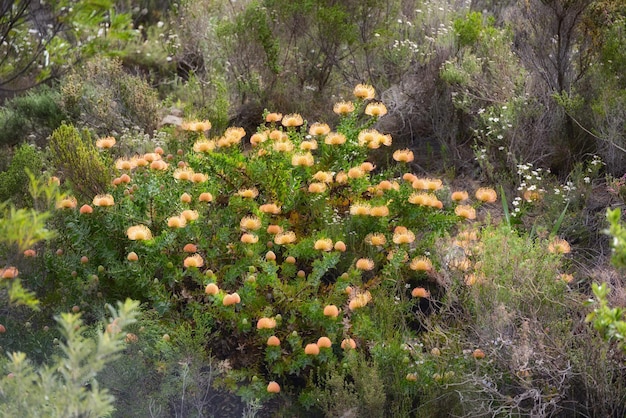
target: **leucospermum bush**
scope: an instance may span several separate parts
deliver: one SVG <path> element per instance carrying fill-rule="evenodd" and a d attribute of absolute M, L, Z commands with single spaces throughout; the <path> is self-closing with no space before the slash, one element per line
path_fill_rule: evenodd
<path fill-rule="evenodd" d="M 440 261 L 427 258 L 435 239 L 458 224 L 473 220 L 498 199 L 494 189 L 453 192 L 439 179 L 417 177 L 410 172 L 411 150 L 396 151 L 391 165 L 382 170 L 367 160 L 370 155 L 392 145 L 392 137 L 374 129 L 377 118 L 385 114 L 382 102 L 372 105 L 375 92 L 371 86 L 361 85 L 355 88 L 355 100 L 334 105 L 340 120 L 334 128 L 322 123 L 311 124 L 298 114 L 265 113 L 265 123 L 253 134 L 234 126 L 212 137 L 209 122 L 188 122 L 148 153 L 110 158 L 117 145 L 112 140 L 98 150 L 103 161 L 111 160 L 115 174 L 107 191 L 86 202 L 66 198 L 68 204 L 59 204 L 54 222 L 61 238 L 50 245 L 45 261 L 59 291 L 50 293 L 57 303 L 94 309 L 109 300 L 131 297 L 143 301 L 173 322 L 198 317 L 212 332 L 206 347 L 216 357 L 229 360 L 235 368 L 223 384 L 250 399 L 268 397 L 267 382 L 276 381 L 284 391 L 297 393 L 343 361 L 351 349 L 367 352 L 371 346 L 381 344 L 375 357 L 387 368 L 392 368 L 385 346 L 395 349 L 414 333 L 414 312 L 426 308 L 442 287 L 434 280 Z M 406 384 L 404 376 L 381 376 L 392 389 Z M 392 396 L 389 400 L 399 412 L 410 405 Z M 309 407 L 316 407 L 315 402 L 301 401 Z"/>

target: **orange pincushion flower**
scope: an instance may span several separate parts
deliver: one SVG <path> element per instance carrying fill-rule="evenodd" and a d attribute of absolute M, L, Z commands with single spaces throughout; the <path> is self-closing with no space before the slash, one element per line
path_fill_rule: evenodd
<path fill-rule="evenodd" d="M 325 183 L 319 182 L 314 182 L 309 185 L 308 190 L 311 193 L 324 193 L 327 189 L 327 187 Z"/>
<path fill-rule="evenodd" d="M 333 107 L 333 112 L 339 115 L 345 115 L 351 113 L 355 110 L 355 107 L 353 103 L 349 101 L 348 102 L 344 101 L 340 101 L 342 102 L 335 103 Z"/>
<path fill-rule="evenodd" d="M 168 227 L 173 228 L 181 228 L 185 227 L 187 222 L 185 217 L 180 216 L 173 216 L 168 219 Z"/>
<path fill-rule="evenodd" d="M 363 162 L 360 166 L 361 170 L 362 170 L 366 173 L 368 173 L 374 170 L 375 168 L 375 166 L 370 162 Z"/>
<path fill-rule="evenodd" d="M 372 207 L 370 211 L 370 215 L 376 217 L 384 217 L 389 215 L 389 209 L 388 207 L 383 205 L 384 206 L 378 206 Z"/>
<path fill-rule="evenodd" d="M 316 141 L 314 140 L 309 140 L 301 142 L 300 147 L 301 150 L 303 151 L 307 151 L 316 150 L 318 147 L 318 145 Z"/>
<path fill-rule="evenodd" d="M 191 181 L 194 183 L 202 183 L 207 181 L 208 179 L 208 175 L 201 173 L 193 173 L 191 177 Z"/>
<path fill-rule="evenodd" d="M 114 204 L 114 199 L 112 195 L 108 194 L 99 194 L 94 197 L 93 202 L 92 202 L 94 206 L 100 206 L 104 207 L 113 206 Z"/>
<path fill-rule="evenodd" d="M 472 356 L 476 359 L 482 359 L 485 357 L 485 353 L 480 349 L 475 349 L 472 354 Z"/>
<path fill-rule="evenodd" d="M 320 349 L 318 345 L 313 343 L 309 344 L 307 344 L 304 350 L 305 354 L 310 355 L 316 356 L 319 355 L 320 351 Z"/>
<path fill-rule="evenodd" d="M 348 181 L 348 177 L 346 173 L 342 171 L 341 171 L 337 173 L 335 177 L 335 182 L 339 184 L 342 184 L 347 182 Z"/>
<path fill-rule="evenodd" d="M 337 241 L 334 246 L 335 251 L 344 252 L 346 251 L 346 244 L 342 241 Z"/>
<path fill-rule="evenodd" d="M 189 222 L 192 221 L 197 220 L 199 216 L 198 212 L 194 210 L 185 210 L 183 211 L 182 211 L 180 216 Z"/>
<path fill-rule="evenodd" d="M 310 167 L 310 166 L 314 165 L 315 161 L 313 155 L 310 153 L 306 153 L 304 154 L 295 154 L 292 156 L 291 163 L 292 165 L 297 167 L 298 166 Z"/>
<path fill-rule="evenodd" d="M 373 270 L 375 266 L 374 261 L 368 258 L 360 258 L 362 259 L 357 260 L 356 265 L 355 265 L 357 269 L 365 271 L 369 271 Z"/>
<path fill-rule="evenodd" d="M 363 84 L 358 84 L 354 89 L 353 93 L 355 97 L 365 100 L 373 99 L 375 96 L 375 90 L 371 85 Z"/>
<path fill-rule="evenodd" d="M 250 142 L 252 146 L 256 146 L 266 141 L 267 141 L 268 137 L 266 132 L 261 132 L 263 133 L 257 133 L 253 134 L 250 138 Z"/>
<path fill-rule="evenodd" d="M 212 202 L 213 198 L 212 194 L 208 192 L 205 192 L 201 193 L 198 200 L 201 202 Z"/>
<path fill-rule="evenodd" d="M 134 168 L 135 166 L 134 162 L 126 158 L 120 158 L 116 160 L 115 165 L 116 169 L 121 170 L 130 170 Z"/>
<path fill-rule="evenodd" d="M 56 205 L 57 208 L 62 209 L 74 209 L 77 205 L 77 201 L 75 197 L 71 196 L 69 196 L 59 201 Z"/>
<path fill-rule="evenodd" d="M 360 167 L 354 167 L 350 168 L 347 174 L 347 176 L 351 179 L 357 179 L 363 177 L 365 174 L 364 170 Z"/>
<path fill-rule="evenodd" d="M 36 251 L 33 249 L 28 249 L 23 252 L 24 257 L 28 258 L 35 257 L 36 255 Z"/>
<path fill-rule="evenodd" d="M 205 290 L 205 294 L 210 295 L 217 295 L 219 292 L 219 287 L 214 283 L 210 283 L 206 285 Z"/>
<path fill-rule="evenodd" d="M 410 268 L 415 271 L 428 271 L 432 270 L 432 263 L 429 258 L 423 256 L 421 257 L 417 257 L 412 260 L 410 264 Z"/>
<path fill-rule="evenodd" d="M 387 114 L 387 109 L 386 107 L 383 103 L 379 102 L 371 102 L 366 106 L 364 114 L 374 117 L 381 117 Z"/>
<path fill-rule="evenodd" d="M 549 252 L 556 254 L 566 254 L 571 252 L 571 248 L 569 243 L 565 240 L 557 237 L 551 242 L 550 243 L 548 247 Z"/>
<path fill-rule="evenodd" d="M 197 252 L 197 247 L 196 245 L 192 243 L 189 243 L 185 245 L 183 249 L 183 252 L 189 253 L 193 253 Z"/>
<path fill-rule="evenodd" d="M 216 144 L 215 141 L 206 139 L 206 137 L 195 142 L 193 146 L 193 150 L 196 152 L 200 152 L 207 153 L 211 152 L 216 148 Z"/>
<path fill-rule="evenodd" d="M 204 262 L 200 254 L 195 254 L 184 259 L 184 267 L 188 268 L 193 267 L 194 267 L 198 268 L 203 266 Z"/>
<path fill-rule="evenodd" d="M 345 143 L 347 139 L 346 139 L 345 135 L 340 133 L 334 132 L 332 132 L 327 135 L 324 140 L 325 144 L 330 145 L 340 145 Z"/>
<path fill-rule="evenodd" d="M 323 123 L 315 123 L 310 126 L 309 130 L 309 134 L 313 136 L 319 136 L 328 134 L 330 132 L 330 128 L 327 124 Z"/>
<path fill-rule="evenodd" d="M 79 211 L 80 214 L 89 214 L 93 213 L 93 209 L 90 205 L 86 204 L 82 206 L 81 207 Z"/>
<path fill-rule="evenodd" d="M 319 182 L 326 183 L 332 183 L 333 179 L 333 175 L 332 172 L 326 171 L 318 171 L 313 175 L 313 179 L 314 179 Z"/>
<path fill-rule="evenodd" d="M 189 181 L 190 181 L 192 176 L 194 173 L 193 169 L 189 167 L 180 167 L 182 168 L 177 168 L 173 173 L 173 177 L 178 180 Z"/>
<path fill-rule="evenodd" d="M 363 307 L 367 305 L 372 299 L 371 295 L 369 291 L 361 292 L 357 291 L 350 295 L 351 299 L 348 306 L 350 310 L 354 311 L 355 310 Z"/>
<path fill-rule="evenodd" d="M 468 205 L 458 205 L 455 209 L 455 213 L 457 216 L 471 220 L 476 219 L 476 211 L 472 206 Z"/>
<path fill-rule="evenodd" d="M 396 244 L 409 244 L 415 241 L 415 235 L 413 232 L 402 226 L 399 226 L 394 229 L 393 242 Z"/>
<path fill-rule="evenodd" d="M 375 246 L 381 246 L 386 244 L 386 238 L 384 234 L 380 233 L 371 233 L 373 234 L 368 234 L 365 238 L 365 242 L 370 245 Z"/>
<path fill-rule="evenodd" d="M 370 215 L 371 211 L 371 207 L 367 204 L 357 204 L 359 203 L 351 205 L 350 210 L 350 214 L 354 216 L 366 216 Z"/>
<path fill-rule="evenodd" d="M 422 287 L 417 287 L 413 289 L 411 293 L 413 297 L 420 298 L 426 298 L 430 297 L 430 292 L 424 288 Z"/>
<path fill-rule="evenodd" d="M 290 231 L 286 231 L 278 234 L 275 236 L 274 241 L 277 245 L 282 245 L 294 243 L 296 240 L 296 235 L 294 232 Z"/>
<path fill-rule="evenodd" d="M 169 165 L 165 162 L 161 160 L 157 160 L 150 163 L 150 168 L 154 170 L 158 170 L 163 171 L 167 169 Z"/>
<path fill-rule="evenodd" d="M 336 318 L 337 317 L 339 313 L 339 309 L 334 305 L 326 305 L 323 312 L 324 315 L 332 318 Z"/>
<path fill-rule="evenodd" d="M 103 149 L 107 149 L 111 148 L 115 145 L 116 141 L 114 137 L 104 137 L 106 138 L 101 138 L 96 141 L 96 147 Z"/>
<path fill-rule="evenodd" d="M 270 336 L 267 341 L 267 345 L 269 346 L 276 347 L 280 346 L 280 339 L 275 336 Z"/>
<path fill-rule="evenodd" d="M 283 140 L 285 141 L 275 142 L 273 145 L 273 150 L 277 152 L 285 152 L 285 153 L 293 151 L 294 147 L 294 145 L 292 142 L 288 140 Z"/>
<path fill-rule="evenodd" d="M 3 279 L 12 279 L 18 276 L 19 272 L 17 268 L 13 266 L 10 266 L 6 267 L 0 271 L 0 277 Z"/>
<path fill-rule="evenodd" d="M 358 135 L 358 144 L 364 146 L 372 142 L 379 143 L 379 138 L 382 134 L 380 132 L 374 129 L 366 129 L 361 131 L 360 131 Z"/>
<path fill-rule="evenodd" d="M 402 162 L 407 162 L 405 163 L 412 162 L 414 159 L 414 155 L 412 151 L 408 149 L 401 149 L 403 150 L 398 150 L 393 153 L 393 158 L 395 161 Z"/>
<path fill-rule="evenodd" d="M 464 191 L 456 191 L 451 194 L 451 199 L 456 202 L 461 202 L 467 200 L 469 197 L 468 192 Z"/>
<path fill-rule="evenodd" d="M 281 207 L 275 204 L 271 203 L 272 204 L 264 204 L 259 207 L 259 210 L 264 213 L 275 214 L 280 214 L 281 212 Z"/>
<path fill-rule="evenodd" d="M 283 117 L 281 122 L 283 126 L 288 127 L 297 127 L 302 125 L 303 124 L 303 120 L 302 116 L 296 113 L 292 114 L 288 114 Z"/>
<path fill-rule="evenodd" d="M 251 188 L 247 189 L 240 189 L 236 194 L 241 197 L 244 198 L 248 198 L 253 199 L 257 197 L 259 192 L 256 188 Z"/>
<path fill-rule="evenodd" d="M 323 336 L 319 338 L 317 342 L 317 346 L 320 348 L 331 348 L 332 346 L 332 342 L 328 337 L 324 336 Z"/>
<path fill-rule="evenodd" d="M 567 274 L 563 273 L 565 274 L 560 274 L 558 277 L 563 281 L 567 283 L 571 283 L 574 279 L 574 276 L 571 274 Z"/>
<path fill-rule="evenodd" d="M 278 130 L 273 130 L 269 132 L 268 137 L 270 140 L 277 141 L 285 141 L 288 139 L 288 135 L 282 131 Z"/>
<path fill-rule="evenodd" d="M 131 178 L 130 177 L 128 174 L 124 173 L 119 178 L 120 182 L 123 183 L 127 184 L 131 182 Z"/>
<path fill-rule="evenodd" d="M 241 237 L 241 242 L 247 244 L 253 244 L 257 243 L 259 239 L 258 236 L 255 235 L 250 233 L 244 233 Z"/>
<path fill-rule="evenodd" d="M 239 143 L 242 138 L 246 135 L 244 128 L 240 127 L 231 127 L 227 128 L 223 135 L 226 138 L 234 144 Z"/>
<path fill-rule="evenodd" d="M 267 228 L 267 233 L 274 235 L 279 234 L 283 232 L 283 228 L 281 226 L 273 224 L 269 224 Z"/>
<path fill-rule="evenodd" d="M 268 122 L 272 123 L 279 122 L 282 118 L 282 114 L 280 113 L 268 113 L 265 119 L 267 123 Z"/>
<path fill-rule="evenodd" d="M 497 199 L 497 194 L 495 190 L 490 188 L 479 188 L 475 193 L 476 198 L 481 201 L 487 203 L 492 203 L 496 201 Z"/>
<path fill-rule="evenodd" d="M 314 244 L 314 249 L 317 250 L 321 251 L 325 251 L 327 252 L 332 250 L 333 248 L 333 243 L 331 239 L 329 238 L 325 238 L 323 239 L 318 239 Z"/>
<path fill-rule="evenodd" d="M 275 261 L 276 259 L 276 254 L 272 251 L 268 251 L 265 256 L 266 260 L 269 261 Z"/>
<path fill-rule="evenodd" d="M 152 239 L 152 235 L 150 230 L 147 226 L 143 225 L 136 225 L 128 228 L 126 234 L 130 240 L 148 240 Z"/>
<path fill-rule="evenodd" d="M 345 350 L 350 349 L 356 349 L 356 342 L 351 338 L 347 338 L 343 340 L 341 344 L 341 348 Z"/>
<path fill-rule="evenodd" d="M 276 320 L 272 318 L 264 317 L 263 317 L 258 320 L 257 325 L 257 329 L 272 329 L 276 327 Z"/>
<path fill-rule="evenodd" d="M 226 294 L 223 299 L 222 302 L 224 306 L 228 306 L 240 303 L 241 299 L 237 292 L 230 294 Z"/>
<path fill-rule="evenodd" d="M 180 197 L 180 201 L 183 203 L 190 203 L 192 199 L 191 195 L 185 192 Z"/>
<path fill-rule="evenodd" d="M 242 230 L 251 230 L 255 231 L 261 228 L 261 221 L 258 217 L 254 216 L 247 216 L 243 218 L 242 218 L 240 222 L 240 226 Z"/>
<path fill-rule="evenodd" d="M 267 392 L 270 393 L 279 393 L 280 391 L 280 386 L 277 382 L 273 381 L 270 381 L 267 387 Z"/>
<path fill-rule="evenodd" d="M 129 252 L 127 256 L 127 260 L 133 262 L 138 261 L 138 255 L 134 252 Z"/>

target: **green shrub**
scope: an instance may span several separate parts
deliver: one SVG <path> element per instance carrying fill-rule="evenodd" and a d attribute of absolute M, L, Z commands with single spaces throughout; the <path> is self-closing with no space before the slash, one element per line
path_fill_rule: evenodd
<path fill-rule="evenodd" d="M 128 300 L 124 303 L 119 303 L 117 311 L 110 306 L 111 318 L 105 330 L 100 329 L 91 337 L 85 337 L 88 330 L 81 319 L 81 315 L 66 313 L 57 318 L 64 341 L 61 345 L 62 355 L 45 365 L 33 365 L 27 358 L 25 353 L 13 352 L 2 364 L 4 371 L 0 384 L 2 388 L 0 395 L 3 416 L 37 417 L 42 416 L 52 417 L 109 416 L 114 409 L 114 398 L 108 390 L 99 387 L 96 375 L 112 361 L 116 359 L 124 348 L 125 333 L 121 332 L 125 327 L 134 322 L 138 308 L 138 303 Z"/>
<path fill-rule="evenodd" d="M 30 206 L 32 203 L 32 198 L 28 192 L 29 179 L 27 171 L 36 174 L 40 172 L 43 165 L 43 161 L 39 152 L 32 145 L 23 144 L 16 151 L 7 170 L 0 173 L 0 201 L 10 200 L 18 206 Z"/>
<path fill-rule="evenodd" d="M 0 146 L 13 146 L 25 141 L 28 135 L 34 135 L 36 143 L 43 145 L 48 135 L 61 124 L 64 116 L 60 106 L 60 94 L 51 88 L 44 86 L 29 92 L 25 95 L 16 97 L 8 101 L 0 110 L 0 124 L 3 128 L 0 138 Z"/>
<path fill-rule="evenodd" d="M 111 167 L 106 166 L 99 154 L 88 132 L 84 130 L 82 134 L 74 126 L 63 124 L 51 134 L 49 149 L 52 165 L 60 174 L 62 178 L 68 181 L 75 192 L 85 197 L 91 197 L 105 191 L 110 178 Z"/>

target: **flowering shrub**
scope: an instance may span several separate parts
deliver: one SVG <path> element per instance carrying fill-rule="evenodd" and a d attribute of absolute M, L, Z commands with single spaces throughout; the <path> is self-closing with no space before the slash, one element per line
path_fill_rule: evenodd
<path fill-rule="evenodd" d="M 206 136 L 211 124 L 187 123 L 161 140 L 151 153 L 112 158 L 118 145 L 113 138 L 100 138 L 96 160 L 115 166 L 115 175 L 105 193 L 59 205 L 54 222 L 63 238 L 53 245 L 61 250 L 47 255 L 46 264 L 63 292 L 63 303 L 100 306 L 105 301 L 128 297 L 142 300 L 166 316 L 205 314 L 223 344 L 210 347 L 216 356 L 227 357 L 235 364 L 242 361 L 234 347 L 251 344 L 258 354 L 253 361 L 264 364 L 266 379 L 277 381 L 283 389 L 289 388 L 286 376 L 308 376 L 310 371 L 338 361 L 344 356 L 341 341 L 354 341 L 357 349 L 378 338 L 373 328 L 377 297 L 399 301 L 397 320 L 402 324 L 412 315 L 410 307 L 436 294 L 436 286 L 427 279 L 436 262 L 424 257 L 435 238 L 466 219 L 456 210 L 448 189 L 440 179 L 420 179 L 409 173 L 412 153 L 405 149 L 394 154 L 395 163 L 382 170 L 367 161 L 371 151 L 392 145 L 391 137 L 371 128 L 384 111 L 384 104 L 370 101 L 376 95 L 372 86 L 358 85 L 352 105 L 335 106 L 341 122 L 333 129 L 324 124 L 310 124 L 299 115 L 265 114 L 266 123 L 250 136 L 250 146 L 242 141 L 246 133 L 240 128 L 229 128 L 219 136 Z M 475 198 L 463 200 L 472 211 L 497 199 L 494 189 L 480 189 Z M 264 389 L 253 396 L 268 396 Z"/>

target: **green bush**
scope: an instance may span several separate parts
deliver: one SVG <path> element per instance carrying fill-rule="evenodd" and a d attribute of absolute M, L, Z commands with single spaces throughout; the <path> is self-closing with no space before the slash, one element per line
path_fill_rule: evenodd
<path fill-rule="evenodd" d="M 25 95 L 16 97 L 8 101 L 0 110 L 0 124 L 3 128 L 0 138 L 0 146 L 14 146 L 27 140 L 29 135 L 34 135 L 36 143 L 43 145 L 48 135 L 61 124 L 64 116 L 60 106 L 60 94 L 54 89 L 44 86 L 29 92 Z"/>
<path fill-rule="evenodd" d="M 7 171 L 0 172 L 0 201 L 10 200 L 18 206 L 28 206 L 32 204 L 32 198 L 28 192 L 29 179 L 27 171 L 37 175 L 43 167 L 43 160 L 41 155 L 32 145 L 24 144 L 16 150 Z"/>
<path fill-rule="evenodd" d="M 52 133 L 49 144 L 51 163 L 59 173 L 62 179 L 67 180 L 75 192 L 85 197 L 91 197 L 105 191 L 108 183 L 111 171 L 111 167 L 106 166 L 100 156 L 96 147 L 87 131 L 83 131 L 82 135 L 75 126 L 63 124 Z"/>

